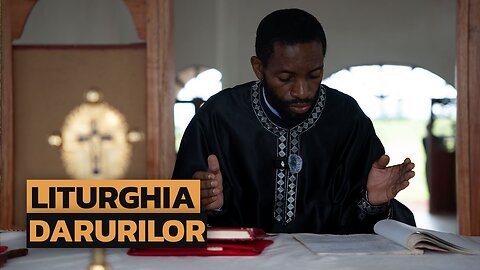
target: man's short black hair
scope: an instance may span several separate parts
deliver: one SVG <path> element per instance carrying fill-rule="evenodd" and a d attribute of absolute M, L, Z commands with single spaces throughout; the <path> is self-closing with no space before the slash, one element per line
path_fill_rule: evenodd
<path fill-rule="evenodd" d="M 314 16 L 305 11 L 295 8 L 291 9 L 284 9 L 275 11 L 266 16 L 260 23 L 257 29 L 256 35 L 255 48 L 257 57 L 266 65 L 273 51 L 273 46 L 275 42 L 278 42 L 285 45 L 290 45 L 315 41 L 319 41 L 323 47 L 323 53 L 325 56 L 326 50 L 326 37 L 322 26 Z"/>

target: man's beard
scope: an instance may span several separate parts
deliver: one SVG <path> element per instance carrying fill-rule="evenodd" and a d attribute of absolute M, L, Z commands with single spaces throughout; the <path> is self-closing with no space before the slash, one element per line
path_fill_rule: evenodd
<path fill-rule="evenodd" d="M 277 111 L 280 115 L 282 119 L 284 119 L 288 121 L 292 121 L 297 122 L 304 119 L 309 112 L 303 113 L 294 113 L 289 110 L 289 106 L 295 104 L 309 104 L 313 106 L 315 99 L 313 98 L 288 100 L 288 101 L 283 100 L 271 91 L 271 87 L 268 84 L 266 80 L 264 80 L 265 95 L 268 101 Z"/>

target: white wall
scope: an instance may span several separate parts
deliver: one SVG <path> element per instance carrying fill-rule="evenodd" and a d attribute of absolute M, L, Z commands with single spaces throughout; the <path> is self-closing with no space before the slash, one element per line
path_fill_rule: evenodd
<path fill-rule="evenodd" d="M 225 87 L 255 79 L 249 63 L 250 56 L 254 54 L 254 41 L 256 28 L 259 22 L 265 15 L 278 8 L 297 7 L 304 9 L 315 15 L 324 26 L 327 36 L 328 44 L 325 76 L 346 67 L 365 64 L 399 64 L 424 67 L 438 75 L 454 85 L 455 53 L 455 0 L 447 0 L 278 0 L 175 0 L 176 69 L 179 70 L 191 65 L 202 64 L 218 68 L 224 74 L 223 81 Z M 129 13 L 121 0 L 39 0 L 32 13 L 26 27 L 24 34 L 17 44 L 120 44 L 141 42 L 136 37 Z"/>
<path fill-rule="evenodd" d="M 211 67 L 218 67 L 219 59 L 222 54 L 219 50 L 223 47 L 222 43 L 217 41 L 220 33 L 221 25 L 217 25 L 219 14 L 217 0 L 199 0 L 195 1 L 175 0 L 175 45 L 176 69 L 181 70 L 193 65 L 205 65 Z"/>
<path fill-rule="evenodd" d="M 423 67 L 437 74 L 453 85 L 454 82 L 455 48 L 455 0 L 338 0 L 334 1 L 322 0 L 234 0 L 201 1 L 195 0 L 176 0 L 176 9 L 177 22 L 192 19 L 181 12 L 195 2 L 217 2 L 217 36 L 211 36 L 211 43 L 200 43 L 196 50 L 206 58 L 211 56 L 206 52 L 216 51 L 217 66 L 224 74 L 224 85 L 229 86 L 249 80 L 254 79 L 249 62 L 250 56 L 254 54 L 254 41 L 256 28 L 260 20 L 270 12 L 279 8 L 297 7 L 307 10 L 316 16 L 325 28 L 328 45 L 326 60 L 326 76 L 343 68 L 354 65 L 373 64 L 398 64 Z M 200 31 L 206 35 L 211 35 L 211 32 L 203 28 L 205 20 L 210 20 L 211 12 L 195 16 L 197 27 L 191 30 L 195 32 Z M 177 43 L 196 44 L 186 34 L 177 32 Z M 183 57 L 180 49 L 177 53 L 177 65 L 184 66 L 188 65 L 189 59 Z M 210 50 L 209 45 L 214 43 L 216 37 L 218 43 Z"/>

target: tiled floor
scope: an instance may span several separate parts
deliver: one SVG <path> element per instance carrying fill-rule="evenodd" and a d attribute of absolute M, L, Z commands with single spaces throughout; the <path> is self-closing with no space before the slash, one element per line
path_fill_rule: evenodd
<path fill-rule="evenodd" d="M 430 214 L 428 207 L 428 201 L 423 201 L 419 202 L 405 202 L 406 205 L 411 209 L 414 214 L 418 228 L 421 228 L 453 233 L 458 233 L 457 218 L 455 214 Z"/>

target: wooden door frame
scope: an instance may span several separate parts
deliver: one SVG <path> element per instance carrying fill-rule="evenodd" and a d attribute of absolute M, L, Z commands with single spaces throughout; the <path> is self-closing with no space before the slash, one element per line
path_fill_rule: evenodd
<path fill-rule="evenodd" d="M 145 5 L 146 21 L 147 69 L 147 177 L 151 179 L 169 179 L 171 176 L 176 156 L 175 149 L 175 137 L 173 115 L 175 100 L 175 88 L 174 81 L 175 77 L 174 58 L 174 19 L 173 0 L 147 0 Z"/>
<path fill-rule="evenodd" d="M 12 81 L 13 77 L 12 70 L 12 60 L 11 15 L 9 11 L 11 10 L 11 4 L 10 0 L 1 0 L 1 48 L 0 53 L 1 57 L 1 109 L 1 120 L 0 124 L 1 138 L 1 160 L 0 169 L 1 173 L 0 184 L 0 202 L 3 202 L 0 206 L 0 228 L 12 228 L 13 222 L 13 183 L 13 171 L 14 167 L 13 160 L 13 145 L 14 141 L 13 128 L 13 86 Z"/>
<path fill-rule="evenodd" d="M 459 233 L 466 235 L 480 235 L 480 113 L 480 10 L 480 0 L 457 0 L 456 74 L 457 102 L 457 117 L 456 170 L 457 205 Z"/>
<path fill-rule="evenodd" d="M 147 178 L 154 179 L 170 179 L 175 159 L 173 112 L 174 100 L 174 59 L 173 0 L 123 0 L 132 16 L 139 37 L 146 41 L 146 87 L 147 94 L 146 104 L 147 126 Z M 0 169 L 1 173 L 0 184 L 0 228 L 13 228 L 14 197 L 14 160 L 13 85 L 12 62 L 12 41 L 21 36 L 27 18 L 37 1 L 33 0 L 0 0 L 1 10 L 1 48 L 0 57 L 2 66 L 1 71 L 1 162 Z"/>
<path fill-rule="evenodd" d="M 147 102 L 147 178 L 152 179 L 169 179 L 172 173 L 176 155 L 175 150 L 175 137 L 173 117 L 173 112 L 175 101 L 175 90 L 174 80 L 175 76 L 174 59 L 174 5 L 173 0 L 123 0 L 129 10 L 136 28 L 138 37 L 146 41 Z"/>

